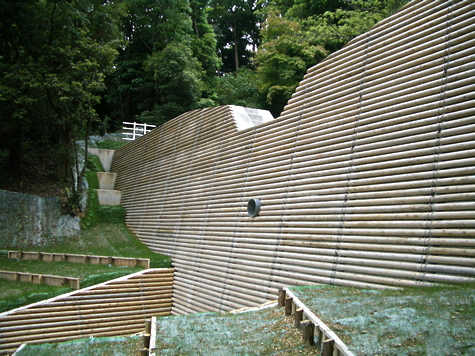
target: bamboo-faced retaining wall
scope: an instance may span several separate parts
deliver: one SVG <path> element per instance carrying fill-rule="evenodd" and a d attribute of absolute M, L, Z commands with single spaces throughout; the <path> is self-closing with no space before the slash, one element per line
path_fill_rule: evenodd
<path fill-rule="evenodd" d="M 93 336 L 106 336 L 127 335 L 144 331 L 146 320 L 153 316 L 170 315 L 172 307 L 173 268 L 166 269 L 149 269 L 127 276 L 76 291 L 0 314 L 0 354 L 11 354 L 23 343 L 33 344 L 49 342 L 58 342 Z"/>
<path fill-rule="evenodd" d="M 230 106 L 198 110 L 183 114 L 115 152 L 111 170 L 118 173 L 116 185 L 123 192 L 122 205 L 127 208 L 127 224 L 137 236 L 153 250 L 171 256 L 176 269 L 173 314 L 233 309 L 260 304 L 277 297 L 277 290 L 283 286 L 321 283 L 360 287 L 416 286 L 442 282 L 465 282 L 474 279 L 475 267 L 475 2 L 449 0 L 412 2 L 309 70 L 280 117 L 271 122 L 239 131 Z M 259 216 L 252 218 L 247 215 L 247 202 L 253 198 L 261 199 L 262 207 Z"/>

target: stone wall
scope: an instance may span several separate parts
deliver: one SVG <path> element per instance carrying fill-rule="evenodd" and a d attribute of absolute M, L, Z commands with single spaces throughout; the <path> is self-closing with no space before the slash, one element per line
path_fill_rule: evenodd
<path fill-rule="evenodd" d="M 57 239 L 64 237 L 70 237 L 78 235 L 80 229 L 79 222 L 79 218 L 61 214 L 60 197 L 42 197 L 29 194 L 24 194 L 0 190 L 0 248 L 7 247 L 12 247 L 18 245 L 32 245 L 37 246 L 46 245 Z"/>

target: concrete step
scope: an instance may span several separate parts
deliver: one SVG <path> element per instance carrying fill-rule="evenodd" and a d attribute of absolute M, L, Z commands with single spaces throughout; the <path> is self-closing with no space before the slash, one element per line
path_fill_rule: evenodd
<path fill-rule="evenodd" d="M 93 148 L 88 148 L 88 153 L 92 155 L 96 155 L 98 156 L 105 171 L 109 173 L 111 165 L 113 157 L 114 151 L 114 150 L 103 149 Z"/>
<path fill-rule="evenodd" d="M 115 183 L 117 175 L 117 173 L 103 172 L 97 172 L 98 179 L 99 183 L 99 188 L 101 189 L 110 190 L 114 190 Z"/>
<path fill-rule="evenodd" d="M 120 206 L 120 204 L 122 192 L 118 190 L 100 189 L 96 189 L 96 191 L 98 195 L 99 204 L 101 205 L 116 206 Z"/>

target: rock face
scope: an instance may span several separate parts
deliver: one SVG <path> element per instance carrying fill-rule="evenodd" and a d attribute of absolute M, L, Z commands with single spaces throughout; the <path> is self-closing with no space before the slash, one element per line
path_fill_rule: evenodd
<path fill-rule="evenodd" d="M 69 237 L 78 236 L 80 229 L 79 218 L 61 214 L 60 203 L 59 197 L 42 197 L 29 194 L 24 194 L 0 190 L 0 247 L 13 246 L 20 244 L 25 244 L 39 246 L 48 244 L 61 237 Z"/>

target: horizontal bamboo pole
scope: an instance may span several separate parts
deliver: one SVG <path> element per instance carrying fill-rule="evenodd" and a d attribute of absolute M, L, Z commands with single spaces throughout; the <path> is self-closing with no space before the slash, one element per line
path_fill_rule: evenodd
<path fill-rule="evenodd" d="M 378 71 L 373 73 L 368 73 L 365 81 L 374 81 L 378 82 L 380 78 L 387 76 L 393 73 L 399 72 L 418 65 L 422 65 L 425 61 L 437 60 L 440 52 L 434 51 L 434 47 L 426 47 L 426 50 L 421 52 L 413 52 L 418 54 L 416 56 L 410 55 L 404 57 L 405 61 L 398 64 L 393 62 L 389 59 L 382 59 L 385 62 L 394 64 L 385 68 L 378 67 Z M 460 43 L 453 47 L 453 53 L 461 52 L 471 47 L 471 36 L 465 36 Z M 294 111 L 298 112 L 302 110 L 302 102 L 296 102 Z M 282 118 L 293 114 L 291 109 L 285 108 Z M 443 50 L 443 42 L 436 47 Z M 469 42 L 463 42 L 463 40 L 467 40 Z M 413 76 L 417 76 L 417 74 L 412 74 Z M 307 112 L 309 109 L 305 109 Z"/>
<path fill-rule="evenodd" d="M 124 276 L 112 282 L 107 282 L 99 286 L 98 293 L 93 292 L 94 286 L 45 301 L 4 313 L 0 315 L 2 338 L 1 349 L 7 349 L 22 342 L 34 343 L 43 342 L 51 340 L 58 341 L 93 335 L 121 335 L 135 332 L 134 325 L 143 325 L 143 318 L 155 315 L 170 315 L 172 308 L 172 289 L 169 287 L 165 294 L 160 283 L 153 283 L 153 275 L 157 276 L 163 280 L 162 276 L 173 273 L 173 269 L 160 270 L 146 271 L 134 274 L 131 278 L 136 280 L 125 284 L 130 287 L 134 287 L 134 283 L 140 283 L 144 289 L 138 296 L 147 294 L 146 289 L 152 291 L 148 301 L 144 299 L 138 301 L 131 299 L 123 299 L 123 295 L 130 295 L 135 293 L 119 293 L 125 288 L 117 288 L 120 281 L 128 281 Z M 67 301 L 67 298 L 77 296 L 85 298 L 94 298 L 94 300 L 75 300 Z M 96 296 L 106 296 L 105 303 L 100 303 Z M 82 320 L 79 326 L 77 319 L 79 315 Z M 153 291 L 159 285 L 158 295 Z M 107 284 L 113 284 L 112 288 L 106 288 Z M 172 280 L 166 282 L 170 287 Z M 128 321 L 127 325 L 123 326 L 126 319 Z M 29 331 L 25 337 L 25 330 Z M 157 300 L 157 296 L 163 298 Z"/>
<path fill-rule="evenodd" d="M 410 28 L 418 24 L 422 21 L 430 21 L 438 17 L 442 17 L 447 13 L 446 2 L 440 0 L 438 1 L 424 1 L 411 4 L 410 9 L 401 9 L 394 15 L 381 21 L 373 27 L 372 31 L 373 37 L 379 33 L 383 34 L 386 38 L 390 39 L 393 34 L 394 36 L 394 31 L 405 33 Z M 335 67 L 337 63 L 343 62 L 346 58 L 345 54 L 351 55 L 366 39 L 366 35 L 362 34 L 345 46 L 345 51 L 337 52 L 332 54 L 322 63 L 315 66 L 309 69 L 305 77 L 313 76 L 326 70 L 328 66 Z M 361 53 L 357 53 L 357 56 L 361 56 Z"/>
<path fill-rule="evenodd" d="M 302 283 L 320 282 L 354 286 L 409 285 L 419 278 L 425 283 L 473 274 L 473 258 L 470 254 L 474 227 L 472 210 L 474 139 L 474 71 L 473 4 L 459 2 L 449 8 L 444 1 L 413 4 L 350 44 L 346 48 L 310 70 L 281 117 L 274 121 L 242 132 L 228 131 L 228 126 L 214 125 L 220 114 L 207 121 L 203 112 L 198 111 L 178 118 L 162 129 L 160 138 L 165 149 L 144 155 L 157 141 L 150 140 L 128 162 L 136 160 L 141 173 L 132 173 L 124 186 L 134 195 L 123 203 L 128 208 L 127 223 L 152 250 L 171 254 L 182 272 L 200 278 L 196 293 L 175 298 L 180 303 L 191 297 L 188 306 L 175 306 L 175 311 L 200 310 L 200 294 L 211 279 L 215 300 L 203 309 L 230 308 L 227 297 L 218 298 L 219 288 L 257 289 L 253 284 L 266 279 L 267 271 L 275 271 L 269 286 L 287 282 Z M 252 197 L 259 197 L 263 203 L 261 214 L 252 220 L 246 215 L 246 202 Z M 450 28 L 450 42 L 446 44 L 446 13 L 450 10 L 455 19 Z M 369 56 L 363 72 L 362 57 L 367 49 Z M 219 127 L 221 131 L 217 138 L 210 134 Z M 213 276 L 207 276 L 206 268 L 211 266 Z M 238 296 L 232 293 L 230 303 L 235 303 Z M 146 181 L 142 187 L 136 185 L 137 180 Z M 337 275 L 334 266 L 343 266 Z M 360 86 L 363 82 L 364 90 L 360 98 Z M 187 284 L 182 281 L 180 294 Z"/>
<path fill-rule="evenodd" d="M 149 307 L 143 308 L 145 307 L 137 305 L 130 307 L 128 304 L 122 307 L 116 307 L 116 310 L 107 310 L 95 309 L 88 311 L 79 311 L 72 309 L 51 308 L 50 312 L 46 309 L 36 311 L 36 313 L 32 314 L 31 319 L 26 319 L 26 316 L 17 315 L 2 319 L 2 325 L 1 329 L 11 329 L 12 327 L 23 328 L 29 328 L 29 324 L 40 325 L 45 325 L 65 323 L 76 324 L 78 323 L 77 318 L 79 314 L 86 320 L 108 317 L 121 318 L 129 318 L 140 314 L 140 311 L 160 309 L 164 310 L 171 309 L 172 305 L 172 296 L 171 294 L 167 299 L 156 302 Z M 51 313 L 57 313 L 57 316 L 52 316 Z"/>
<path fill-rule="evenodd" d="M 6 338 L 12 338 L 24 335 L 26 330 L 31 335 L 38 333 L 44 334 L 57 332 L 58 330 L 65 331 L 69 331 L 80 330 L 84 331 L 97 326 L 101 325 L 105 327 L 123 325 L 124 322 L 137 323 L 143 322 L 143 311 L 141 314 L 139 309 L 134 313 L 115 315 L 108 315 L 104 314 L 102 317 L 96 316 L 98 317 L 83 320 L 78 324 L 77 320 L 72 319 L 65 321 L 57 321 L 52 320 L 48 323 L 36 324 L 32 323 L 24 324 L 17 326 L 2 328 L 2 335 Z M 171 311 L 171 300 L 167 308 L 157 307 L 147 310 L 148 313 L 152 313 L 158 311 L 162 312 Z"/>

